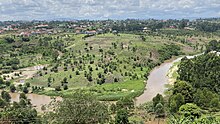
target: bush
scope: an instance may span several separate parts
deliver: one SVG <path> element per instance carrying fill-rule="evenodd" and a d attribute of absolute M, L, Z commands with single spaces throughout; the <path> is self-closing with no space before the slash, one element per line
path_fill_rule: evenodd
<path fill-rule="evenodd" d="M 68 88 L 67 84 L 66 86 L 65 84 L 63 87 L 64 90 L 67 90 Z"/>
<path fill-rule="evenodd" d="M 55 89 L 57 91 L 61 91 L 61 87 L 60 86 L 56 86 Z"/>
<path fill-rule="evenodd" d="M 13 94 L 16 90 L 16 88 L 14 84 L 11 84 L 10 86 L 10 90 Z"/>
<path fill-rule="evenodd" d="M 27 87 L 25 87 L 27 86 L 23 87 L 23 91 L 24 93 L 28 93 L 29 91 Z"/>

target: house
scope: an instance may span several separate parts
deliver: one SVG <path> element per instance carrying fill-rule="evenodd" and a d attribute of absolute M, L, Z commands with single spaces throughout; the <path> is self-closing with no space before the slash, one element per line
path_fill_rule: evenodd
<path fill-rule="evenodd" d="M 44 24 L 35 26 L 36 29 L 41 28 L 48 28 L 49 26 L 47 24 L 43 25 Z"/>
<path fill-rule="evenodd" d="M 98 33 L 94 30 L 90 30 L 92 31 L 86 31 L 85 34 L 93 35 Z"/>
<path fill-rule="evenodd" d="M 173 26 L 169 26 L 169 28 L 174 29 L 178 28 L 177 27 L 172 25 Z"/>
<path fill-rule="evenodd" d="M 188 27 L 184 27 L 185 30 L 195 30 L 195 28 Z"/>
<path fill-rule="evenodd" d="M 103 34 L 104 33 L 103 29 L 98 29 L 97 32 L 99 34 Z"/>
<path fill-rule="evenodd" d="M 113 30 L 112 32 L 113 34 L 117 34 L 119 32 L 117 30 Z"/>
<path fill-rule="evenodd" d="M 84 28 L 80 27 L 76 27 L 75 29 L 75 33 L 78 34 L 82 34 L 84 32 Z"/>
<path fill-rule="evenodd" d="M 22 32 L 21 31 L 20 36 L 24 36 L 29 37 L 31 34 L 28 32 Z"/>
<path fill-rule="evenodd" d="M 151 30 L 147 27 L 144 27 L 143 30 L 143 32 L 149 32 Z"/>

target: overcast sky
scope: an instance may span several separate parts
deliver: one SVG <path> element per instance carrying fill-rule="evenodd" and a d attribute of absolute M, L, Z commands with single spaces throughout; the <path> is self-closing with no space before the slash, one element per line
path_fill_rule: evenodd
<path fill-rule="evenodd" d="M 136 19 L 147 19 L 151 18 L 160 19 L 170 19 L 168 18 L 177 19 L 187 18 L 192 19 L 197 18 L 216 17 L 220 17 L 220 0 L 0 0 L 0 20 L 33 20 L 35 19 L 40 20 L 57 19 L 61 18 L 80 19 L 125 19 L 129 18 Z"/>

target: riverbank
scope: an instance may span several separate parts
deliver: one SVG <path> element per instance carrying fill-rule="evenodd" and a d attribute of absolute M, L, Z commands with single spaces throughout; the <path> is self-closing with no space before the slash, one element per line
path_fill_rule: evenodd
<path fill-rule="evenodd" d="M 175 62 L 171 68 L 169 70 L 167 75 L 168 77 L 168 85 L 173 85 L 176 81 L 176 80 L 178 77 L 178 72 L 177 74 L 178 68 L 178 64 L 181 62 Z"/>

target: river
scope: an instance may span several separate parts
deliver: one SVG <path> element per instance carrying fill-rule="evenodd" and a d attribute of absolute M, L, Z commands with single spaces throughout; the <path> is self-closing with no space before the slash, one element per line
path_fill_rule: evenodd
<path fill-rule="evenodd" d="M 165 84 L 169 84 L 168 77 L 167 75 L 169 70 L 175 62 L 181 61 L 180 60 L 184 57 L 179 57 L 181 58 L 176 58 L 178 59 L 168 61 L 153 69 L 148 77 L 148 78 L 144 93 L 138 97 L 136 99 L 136 105 L 140 105 L 150 101 L 155 97 L 158 93 L 164 95 L 164 91 L 168 88 L 165 87 Z M 192 56 L 185 56 L 190 59 L 203 54 L 204 53 Z"/>
<path fill-rule="evenodd" d="M 55 99 L 57 100 L 55 101 L 60 101 L 63 99 L 60 97 L 53 97 L 53 98 L 49 96 L 44 95 L 40 95 L 31 93 L 30 94 L 26 94 L 27 98 L 31 100 L 32 106 L 39 112 L 43 112 L 42 108 L 41 110 L 42 106 L 47 105 Z M 18 93 L 10 93 L 11 98 L 11 102 L 19 102 L 19 98 L 20 94 Z"/>

